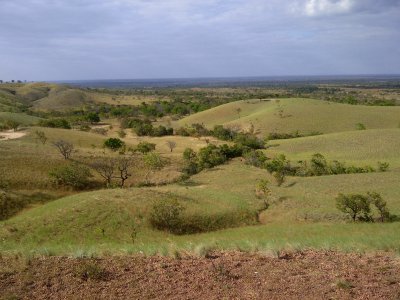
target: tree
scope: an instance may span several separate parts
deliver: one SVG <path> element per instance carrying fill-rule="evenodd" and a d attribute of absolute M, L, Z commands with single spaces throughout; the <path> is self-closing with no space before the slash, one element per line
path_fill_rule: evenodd
<path fill-rule="evenodd" d="M 176 143 L 177 142 L 173 141 L 170 140 L 166 142 L 167 145 L 170 150 L 170 152 L 173 152 L 173 149 L 176 148 Z"/>
<path fill-rule="evenodd" d="M 21 124 L 20 122 L 13 120 L 7 120 L 6 122 L 6 126 L 14 130 L 15 131 L 17 131 L 19 127 Z"/>
<path fill-rule="evenodd" d="M 117 167 L 119 172 L 120 186 L 122 189 L 124 186 L 125 182 L 131 175 L 129 171 L 130 168 L 133 162 L 131 158 L 122 156 L 117 159 Z"/>
<path fill-rule="evenodd" d="M 114 178 L 115 167 L 117 163 L 115 159 L 106 157 L 102 158 L 100 158 L 95 161 L 91 163 L 91 167 L 104 179 L 107 187 L 111 187 L 113 176 Z"/>
<path fill-rule="evenodd" d="M 75 146 L 71 143 L 67 141 L 60 139 L 60 140 L 53 142 L 53 146 L 55 146 L 59 151 L 64 158 L 65 159 L 69 159 L 73 151 L 74 147 Z"/>
<path fill-rule="evenodd" d="M 104 146 L 107 148 L 111 149 L 112 151 L 116 151 L 124 146 L 125 144 L 121 139 L 117 138 L 109 138 L 104 142 Z"/>
<path fill-rule="evenodd" d="M 390 219 L 390 215 L 389 210 L 388 210 L 386 201 L 384 200 L 383 199 L 379 193 L 373 192 L 368 192 L 367 195 L 368 197 L 370 202 L 375 206 L 379 213 L 379 220 L 382 222 L 384 222 Z"/>
<path fill-rule="evenodd" d="M 144 154 L 143 160 L 146 167 L 148 171 L 147 172 L 145 176 L 146 183 L 149 183 L 149 177 L 151 173 L 161 169 L 165 166 L 165 162 L 162 158 L 158 153 L 151 152 Z"/>
<path fill-rule="evenodd" d="M 40 141 L 43 145 L 46 144 L 47 140 L 47 138 L 44 132 L 42 131 L 37 130 L 35 131 L 36 139 Z"/>
<path fill-rule="evenodd" d="M 371 213 L 370 204 L 370 200 L 369 198 L 359 194 L 351 194 L 349 195 L 339 194 L 336 200 L 336 208 L 343 212 L 347 214 L 351 217 L 354 222 L 358 219 L 367 221 L 371 220 L 370 211 Z"/>

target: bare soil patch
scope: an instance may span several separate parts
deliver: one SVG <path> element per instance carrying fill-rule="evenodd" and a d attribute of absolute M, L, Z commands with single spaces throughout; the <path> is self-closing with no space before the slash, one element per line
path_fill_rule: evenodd
<path fill-rule="evenodd" d="M 16 139 L 20 138 L 26 135 L 28 133 L 24 132 L 18 131 L 15 132 L 11 130 L 12 131 L 8 131 L 2 132 L 0 130 L 0 141 Z"/>
<path fill-rule="evenodd" d="M 84 259 L 61 257 L 47 257 L 24 261 L 20 258 L 0 258 L 0 292 L 4 299 L 400 299 L 400 265 L 398 259 L 386 254 L 366 255 L 308 251 L 303 253 L 282 253 L 277 257 L 258 254 L 235 253 L 214 253 L 205 257 L 182 257 L 178 259 L 162 257 L 127 256 L 121 257 L 109 257 L 94 259 Z"/>

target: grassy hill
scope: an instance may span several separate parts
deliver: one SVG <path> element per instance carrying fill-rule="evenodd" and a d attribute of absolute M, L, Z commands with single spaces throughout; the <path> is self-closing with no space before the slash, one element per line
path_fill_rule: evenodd
<path fill-rule="evenodd" d="M 389 162 L 392 168 L 400 168 L 400 162 L 399 151 L 400 147 L 400 129 L 396 128 L 392 129 L 378 129 L 350 131 L 314 136 L 283 140 L 276 140 L 268 142 L 272 147 L 265 152 L 271 156 L 282 152 L 294 161 L 309 159 L 314 153 L 321 153 L 329 160 L 334 160 L 345 161 L 350 164 L 351 163 L 361 166 L 368 164 L 375 166 L 378 161 L 385 161 Z"/>
<path fill-rule="evenodd" d="M 149 210 L 153 202 L 158 199 L 175 198 L 184 203 L 189 214 L 208 216 L 212 219 L 217 213 L 226 213 L 240 207 L 259 208 L 259 202 L 254 195 L 254 188 L 257 178 L 270 178 L 266 171 L 243 165 L 239 160 L 234 162 L 197 175 L 186 185 L 172 185 L 155 188 L 141 188 L 105 190 L 70 196 L 24 212 L 13 218 L 0 223 L 0 251 L 15 251 L 43 253 L 73 254 L 109 251 L 115 253 L 138 252 L 167 254 L 176 250 L 200 251 L 204 248 L 215 247 L 226 249 L 263 250 L 274 250 L 285 248 L 303 249 L 309 247 L 328 249 L 333 248 L 344 250 L 400 250 L 400 241 L 398 237 L 400 223 L 374 224 L 356 224 L 344 222 L 344 217 L 335 207 L 334 197 L 340 192 L 362 192 L 372 189 L 379 191 L 385 198 L 392 213 L 400 214 L 400 189 L 397 184 L 400 178 L 399 172 L 329 176 L 308 178 L 290 178 L 283 187 L 273 187 L 273 196 L 280 200 L 260 216 L 264 225 L 240 227 L 199 234 L 179 236 L 152 229 L 148 223 Z M 136 240 L 132 241 L 133 232 L 137 233 Z"/>
<path fill-rule="evenodd" d="M 278 100 L 253 100 L 233 102 L 210 109 L 184 118 L 175 125 L 180 126 L 190 125 L 194 123 L 202 123 L 211 128 L 218 124 L 222 125 L 239 124 L 245 129 L 252 123 L 259 132 L 263 134 L 272 132 L 285 133 L 290 133 L 298 130 L 301 133 L 307 133 L 316 132 L 329 133 L 355 130 L 358 123 L 364 124 L 367 129 L 388 128 L 398 128 L 400 120 L 400 107 L 385 107 L 353 105 L 336 103 L 310 99 L 282 99 Z"/>

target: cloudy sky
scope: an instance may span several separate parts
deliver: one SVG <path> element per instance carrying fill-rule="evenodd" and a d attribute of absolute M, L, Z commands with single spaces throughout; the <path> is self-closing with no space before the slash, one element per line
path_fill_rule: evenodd
<path fill-rule="evenodd" d="M 303 75 L 342 74 L 400 74 L 400 0 L 171 0 L 0 0 L 0 79 L 43 80 L 158 78 L 189 77 Z"/>

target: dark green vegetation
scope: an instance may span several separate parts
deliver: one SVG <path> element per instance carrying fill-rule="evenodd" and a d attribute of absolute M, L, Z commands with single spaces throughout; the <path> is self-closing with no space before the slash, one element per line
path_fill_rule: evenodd
<path fill-rule="evenodd" d="M 256 250 L 291 248 L 336 248 L 344 250 L 400 250 L 399 225 L 396 215 L 400 215 L 400 156 L 399 106 L 394 106 L 399 99 L 399 88 L 392 83 L 380 88 L 372 83 L 356 86 L 333 84 L 319 85 L 230 88 L 108 90 L 104 89 L 83 89 L 45 84 L 0 84 L 4 112 L 0 112 L 1 134 L 10 136 L 11 140 L 0 140 L 0 252 L 16 251 L 53 254 L 101 252 L 127 252 L 164 253 L 176 249 L 195 251 L 205 248 Z M 101 278 L 101 272 L 93 265 L 77 272 L 83 278 Z"/>

